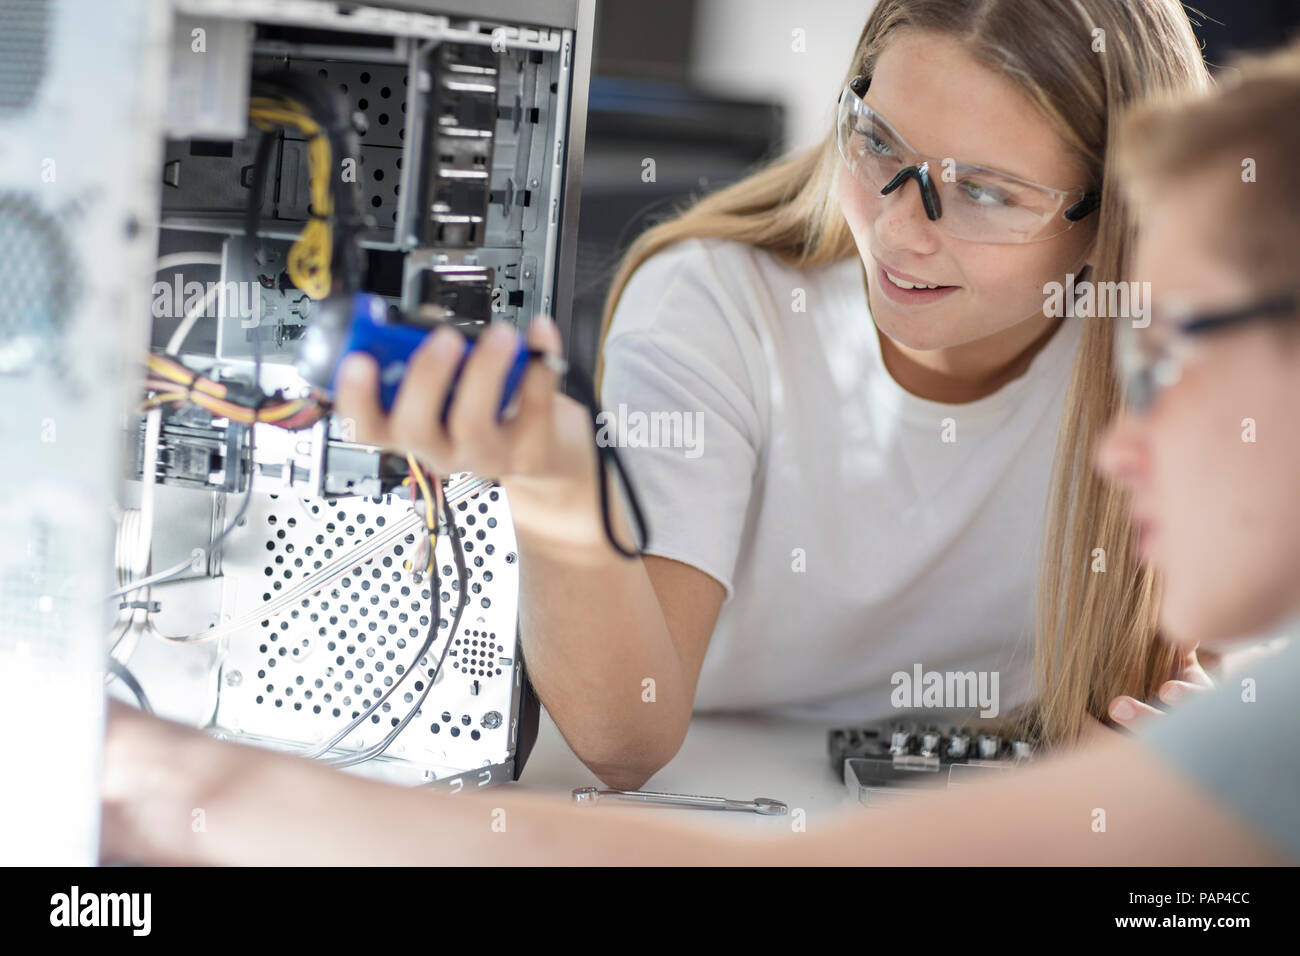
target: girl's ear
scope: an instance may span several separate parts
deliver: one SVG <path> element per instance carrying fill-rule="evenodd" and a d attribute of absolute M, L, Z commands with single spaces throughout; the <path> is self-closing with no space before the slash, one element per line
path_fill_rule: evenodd
<path fill-rule="evenodd" d="M 1094 239 L 1083 253 L 1083 260 L 1079 272 L 1080 278 L 1086 274 L 1090 279 L 1093 272 L 1096 249 L 1096 240 Z"/>

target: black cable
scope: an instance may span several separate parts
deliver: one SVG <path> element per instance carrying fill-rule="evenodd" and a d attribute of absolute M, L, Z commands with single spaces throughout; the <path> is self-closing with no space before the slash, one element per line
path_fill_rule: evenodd
<path fill-rule="evenodd" d="M 150 714 L 155 713 L 140 683 L 128 668 L 110 655 L 108 659 L 110 672 L 130 690 L 144 712 Z"/>
<path fill-rule="evenodd" d="M 567 374 L 567 380 L 572 396 L 588 409 L 593 425 L 593 438 L 597 452 L 597 480 L 599 488 L 601 517 L 606 537 L 613 548 L 623 557 L 634 558 L 642 555 L 649 542 L 649 533 L 635 489 L 613 444 L 602 444 L 598 439 L 600 427 L 599 417 L 600 413 L 591 380 L 577 367 L 569 367 Z M 624 548 L 617 540 L 613 530 L 606 470 L 607 466 L 611 466 L 623 484 L 632 516 L 635 521 L 639 544 L 631 550 Z"/>
<path fill-rule="evenodd" d="M 601 412 L 596 400 L 591 380 L 581 369 L 567 364 L 565 370 L 570 395 L 587 409 L 592 422 L 593 436 L 597 454 L 597 481 L 599 493 L 599 505 L 604 533 L 612 548 L 619 554 L 628 558 L 641 557 L 649 541 L 649 531 L 634 487 L 613 443 L 602 445 L 599 440 L 600 424 L 599 417 Z M 607 467 L 611 467 L 624 487 L 639 544 L 629 549 L 620 544 L 614 532 L 608 485 Z M 445 428 L 455 392 L 455 382 L 444 401 L 441 420 Z M 548 362 L 551 356 L 539 349 L 529 348 L 527 352 L 529 360 Z M 469 342 L 476 342 L 483 329 L 469 328 L 457 329 Z"/>
<path fill-rule="evenodd" d="M 252 168 L 248 204 L 245 211 L 244 232 L 246 243 L 251 247 L 255 247 L 265 193 L 265 186 L 269 171 L 271 153 L 280 134 L 275 131 L 264 131 L 260 137 Z M 257 271 L 256 262 L 253 258 L 253 248 L 249 248 L 249 255 L 252 262 L 254 277 Z"/>

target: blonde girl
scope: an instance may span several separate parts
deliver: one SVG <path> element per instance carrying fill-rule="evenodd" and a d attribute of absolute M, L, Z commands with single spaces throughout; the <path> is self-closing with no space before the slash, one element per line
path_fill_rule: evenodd
<path fill-rule="evenodd" d="M 881 0 L 871 12 L 839 90 L 817 105 L 832 117 L 824 142 L 766 167 L 640 236 L 621 262 L 604 317 L 600 394 L 605 408 L 697 423 L 693 444 L 626 440 L 621 451 L 650 523 L 648 553 L 629 561 L 610 548 L 600 520 L 591 422 L 540 364 L 528 374 L 517 416 L 501 425 L 492 417 L 516 332 L 501 326 L 484 336 L 461 377 L 446 429 L 436 419 L 462 345 L 453 329 L 436 333 L 412 366 L 391 417 L 377 408 L 374 365 L 359 357 L 346 368 L 338 409 L 357 421 L 359 439 L 417 452 L 440 474 L 463 469 L 498 476 L 510 499 L 521 551 L 521 633 L 533 683 L 570 747 L 608 785 L 636 788 L 677 753 L 694 710 L 775 712 L 832 722 L 887 716 L 898 703 L 895 673 L 926 669 L 1000 675 L 998 713 L 1036 701 L 1026 720 L 1045 741 L 1071 741 L 1120 694 L 1147 700 L 1181 663 L 1155 636 L 1152 577 L 1138 567 L 1120 494 L 1094 477 L 1085 456 L 1119 401 L 1110 359 L 1113 320 L 1063 317 L 1045 306 L 1049 289 L 1126 280 L 1133 224 L 1111 171 L 1110 130 L 1120 111 L 1142 96 L 1207 87 L 1209 80 L 1187 17 L 1177 0 Z M 527 334 L 536 347 L 559 351 L 554 325 L 539 319 Z M 630 526 L 616 499 L 616 524 L 630 539 Z"/>

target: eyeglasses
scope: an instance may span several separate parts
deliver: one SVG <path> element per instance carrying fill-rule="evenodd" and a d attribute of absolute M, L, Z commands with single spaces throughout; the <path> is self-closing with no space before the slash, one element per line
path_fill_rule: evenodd
<path fill-rule="evenodd" d="M 1219 312 L 1178 314 L 1178 310 L 1172 310 L 1167 319 L 1153 323 L 1145 329 L 1138 329 L 1128 322 L 1120 322 L 1114 341 L 1116 366 L 1119 372 L 1128 409 L 1137 414 L 1146 413 L 1160 392 L 1179 382 L 1185 364 L 1195 351 L 1196 339 L 1248 322 L 1296 319 L 1300 314 L 1300 289 L 1258 300 L 1238 308 Z"/>
<path fill-rule="evenodd" d="M 868 189 L 884 197 L 902 187 L 910 178 L 918 183 L 927 217 L 949 236 L 968 241 L 999 244 L 1036 242 L 1059 235 L 1095 210 L 1101 200 L 1098 192 L 1085 189 L 1063 190 L 1036 184 L 1004 172 L 948 159 L 937 160 L 914 151 L 886 121 L 862 100 L 870 84 L 870 76 L 857 75 L 840 94 L 837 123 L 838 151 L 855 179 Z"/>

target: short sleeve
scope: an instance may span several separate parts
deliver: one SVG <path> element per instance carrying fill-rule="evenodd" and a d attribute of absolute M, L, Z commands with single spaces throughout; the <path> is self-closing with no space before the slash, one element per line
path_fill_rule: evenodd
<path fill-rule="evenodd" d="M 1169 765 L 1233 811 L 1252 828 L 1271 839 L 1292 858 L 1300 863 L 1300 804 L 1295 791 L 1300 779 L 1300 751 L 1293 742 L 1300 725 L 1300 626 L 1288 627 L 1289 643 L 1282 651 L 1257 659 L 1241 671 L 1230 674 L 1213 692 L 1197 696 L 1172 708 L 1167 715 L 1144 722 L 1137 730 L 1138 739 Z"/>
<path fill-rule="evenodd" d="M 655 253 L 638 267 L 624 288 L 603 347 L 604 369 L 601 390 L 602 419 L 615 429 L 619 451 L 648 523 L 648 553 L 688 563 L 719 581 L 731 599 L 735 566 L 743 538 L 762 444 L 761 387 L 762 355 L 752 317 L 727 291 L 713 244 L 688 239 Z"/>

